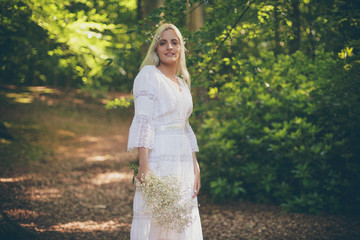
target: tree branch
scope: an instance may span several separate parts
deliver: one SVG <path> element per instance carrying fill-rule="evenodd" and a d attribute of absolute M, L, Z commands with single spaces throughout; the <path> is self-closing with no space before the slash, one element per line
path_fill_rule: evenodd
<path fill-rule="evenodd" d="M 218 46 L 218 47 L 214 55 L 218 55 L 217 54 L 220 48 L 224 43 L 230 36 L 231 33 L 239 22 L 241 21 L 245 14 L 250 8 L 251 6 L 256 0 L 253 0 L 248 2 L 248 5 L 245 9 L 240 15 L 233 25 L 232 24 L 231 28 L 222 41 Z"/>
<path fill-rule="evenodd" d="M 185 17 L 190 14 L 196 9 L 202 5 L 203 4 L 207 2 L 206 0 L 205 0 L 201 2 L 195 7 L 191 8 L 191 11 L 188 11 L 185 15 Z"/>

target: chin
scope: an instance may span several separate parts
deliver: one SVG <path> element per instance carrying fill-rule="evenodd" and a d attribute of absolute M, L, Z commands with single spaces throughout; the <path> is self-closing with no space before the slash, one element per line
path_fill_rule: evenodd
<path fill-rule="evenodd" d="M 171 65 L 176 64 L 179 62 L 177 60 L 173 60 L 161 61 L 160 59 L 160 63 L 162 63 L 166 65 Z"/>

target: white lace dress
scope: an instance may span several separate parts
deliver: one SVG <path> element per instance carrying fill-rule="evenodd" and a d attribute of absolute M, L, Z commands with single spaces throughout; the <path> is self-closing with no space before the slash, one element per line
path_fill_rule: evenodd
<path fill-rule="evenodd" d="M 186 84 L 179 78 L 182 92 L 180 91 L 178 85 L 165 76 L 162 72 L 152 65 L 144 66 L 135 79 L 133 91 L 135 107 L 135 115 L 130 128 L 128 143 L 128 152 L 141 147 L 145 147 L 149 149 L 149 164 L 152 171 L 157 175 L 161 176 L 176 175 L 181 181 L 182 186 L 187 190 L 186 197 L 191 199 L 193 193 L 194 175 L 194 169 L 192 156 L 192 152 L 198 151 L 197 141 L 193 131 L 188 120 L 191 114 L 193 106 L 191 94 Z M 133 205 L 133 218 L 131 230 L 131 240 L 203 240 L 199 211 L 197 207 L 193 208 L 192 217 L 195 219 L 191 226 L 187 227 L 183 232 L 170 231 L 154 225 L 151 220 L 151 215 L 147 215 L 143 213 L 144 200 L 140 191 L 136 190 Z M 197 202 L 197 198 L 193 200 Z"/>

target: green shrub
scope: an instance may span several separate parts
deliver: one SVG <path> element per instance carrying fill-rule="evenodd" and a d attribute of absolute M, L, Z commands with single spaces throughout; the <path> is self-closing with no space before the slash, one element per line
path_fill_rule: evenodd
<path fill-rule="evenodd" d="M 354 77 L 360 65 L 354 61 L 351 70 L 344 70 L 344 62 L 335 60 L 331 54 L 321 53 L 314 62 L 309 58 L 300 52 L 291 55 L 280 55 L 276 58 L 272 52 L 263 52 L 260 57 L 250 57 L 247 61 L 234 58 L 230 60 L 232 69 L 228 71 L 227 81 L 215 88 L 209 88 L 209 102 L 206 107 L 199 108 L 203 116 L 199 130 L 199 141 L 202 148 L 199 158 L 202 162 L 202 172 L 204 187 L 215 200 L 236 199 L 249 199 L 257 202 L 281 204 L 285 209 L 318 213 L 322 211 L 335 212 L 353 209 L 359 210 L 360 193 L 356 185 L 359 181 L 359 144 L 356 138 L 360 135 L 357 125 L 360 115 L 360 108 L 354 103 L 359 103 L 359 98 L 353 89 L 360 84 Z M 224 66 L 217 66 L 220 72 Z M 216 77 L 210 73 L 207 78 Z"/>

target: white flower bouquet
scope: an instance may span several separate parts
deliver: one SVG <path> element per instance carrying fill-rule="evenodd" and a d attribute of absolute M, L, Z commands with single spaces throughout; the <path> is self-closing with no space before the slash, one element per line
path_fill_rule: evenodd
<path fill-rule="evenodd" d="M 183 197 L 186 195 L 177 177 L 172 176 L 160 177 L 151 172 L 141 181 L 136 181 L 137 188 L 143 193 L 145 200 L 144 210 L 147 212 L 151 212 L 154 224 L 169 230 L 181 232 L 193 222 L 192 211 L 196 203 L 190 196 L 187 200 Z"/>

